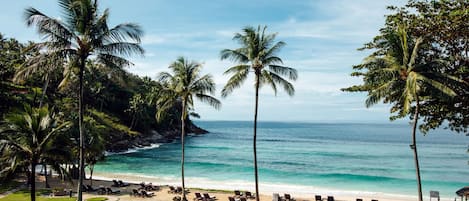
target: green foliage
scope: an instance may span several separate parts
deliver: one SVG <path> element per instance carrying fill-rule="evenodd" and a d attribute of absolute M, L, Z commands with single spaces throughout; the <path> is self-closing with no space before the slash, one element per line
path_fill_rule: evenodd
<path fill-rule="evenodd" d="M 156 100 L 157 112 L 156 116 L 158 121 L 164 119 L 169 110 L 173 109 L 178 104 L 184 104 L 187 109 L 180 113 L 185 120 L 190 111 L 194 111 L 194 98 L 196 98 L 200 101 L 209 105 L 217 109 L 221 107 L 221 102 L 208 94 L 214 94 L 215 90 L 215 84 L 211 75 L 200 75 L 202 68 L 202 64 L 192 61 L 190 61 L 180 56 L 176 61 L 172 63 L 169 67 L 173 72 L 173 75 L 167 72 L 163 72 L 158 75 L 158 79 L 161 83 L 159 94 L 157 95 L 158 99 Z"/>
<path fill-rule="evenodd" d="M 104 129 L 108 132 L 119 132 L 125 134 L 134 135 L 138 135 L 139 133 L 135 131 L 130 130 L 130 128 L 120 123 L 118 118 L 114 117 L 102 112 L 99 112 L 93 109 L 89 111 L 89 115 L 96 121 L 105 126 L 99 129 Z"/>
<path fill-rule="evenodd" d="M 250 72 L 254 71 L 256 78 L 256 87 L 261 87 L 264 85 L 269 85 L 277 94 L 277 85 L 279 85 L 286 91 L 288 95 L 293 96 L 295 91 L 293 86 L 287 79 L 295 81 L 298 76 L 296 69 L 288 67 L 282 66 L 283 62 L 282 59 L 277 56 L 277 54 L 285 44 L 283 41 L 275 42 L 276 34 L 269 34 L 265 33 L 267 27 L 258 26 L 258 28 L 248 27 L 244 28 L 241 33 L 236 33 L 233 39 L 239 43 L 241 47 L 234 49 L 225 49 L 221 51 L 221 60 L 228 59 L 239 64 L 226 70 L 224 74 L 230 74 L 231 76 L 227 83 L 222 90 L 222 96 L 225 97 L 235 89 L 240 87 L 247 78 Z"/>
<path fill-rule="evenodd" d="M 94 198 L 90 198 L 85 201 L 104 201 L 109 200 L 107 198 L 103 197 L 98 197 Z"/>
<path fill-rule="evenodd" d="M 15 192 L 6 196 L 2 198 L 0 198 L 0 201 L 28 201 L 30 200 L 29 195 L 30 192 L 27 190 L 21 190 L 16 192 Z M 60 197 L 50 197 L 44 196 L 42 195 L 46 195 L 50 193 L 50 190 L 38 190 L 36 200 L 39 201 L 74 201 L 77 199 L 75 198 L 69 198 L 68 196 Z M 101 197 L 98 197 L 94 198 L 90 198 L 85 201 L 106 201 L 107 199 L 108 198 Z"/>
<path fill-rule="evenodd" d="M 451 129 L 462 132 L 466 131 L 469 124 L 469 107 L 468 102 L 469 92 L 468 49 L 469 29 L 467 29 L 467 20 L 469 3 L 464 1 L 411 1 L 403 8 L 389 7 L 394 13 L 386 17 L 385 27 L 380 30 L 380 34 L 374 38 L 372 42 L 366 44 L 359 50 L 373 50 L 370 56 L 361 64 L 354 66 L 352 76 L 363 77 L 363 84 L 343 89 L 347 91 L 359 91 L 368 93 L 367 107 L 380 101 L 392 104 L 391 113 L 398 113 L 390 118 L 393 119 L 400 118 L 417 109 L 412 104 L 418 97 L 420 101 L 419 113 L 424 121 L 420 128 L 423 132 L 439 127 L 446 121 Z"/>
<path fill-rule="evenodd" d="M 2 194 L 8 191 L 16 188 L 20 186 L 21 184 L 22 183 L 15 180 L 10 180 L 6 182 L 2 182 L 2 185 L 0 185 L 0 194 Z"/>

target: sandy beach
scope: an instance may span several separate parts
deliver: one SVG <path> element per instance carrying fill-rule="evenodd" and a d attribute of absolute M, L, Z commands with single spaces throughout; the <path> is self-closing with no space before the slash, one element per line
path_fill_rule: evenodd
<path fill-rule="evenodd" d="M 157 181 L 144 177 L 112 174 L 98 175 L 92 181 L 88 179 L 83 182 L 86 186 L 92 184 L 94 188 L 103 187 L 109 187 L 115 191 L 119 189 L 120 193 L 113 195 L 104 195 L 93 192 L 84 192 L 84 198 L 105 197 L 110 201 L 132 201 L 136 200 L 159 201 L 170 201 L 177 196 L 181 196 L 181 194 L 170 193 L 170 186 L 180 186 L 176 184 L 162 184 Z M 332 196 L 339 201 L 354 201 L 358 198 L 369 201 L 373 199 L 381 201 L 413 201 L 417 198 L 406 195 L 388 194 L 382 193 L 358 192 L 331 190 L 316 188 L 311 188 L 313 193 L 307 193 L 301 192 L 306 189 L 296 189 L 290 188 L 282 190 L 282 186 L 274 186 L 264 185 L 261 183 L 260 188 L 261 192 L 260 201 L 271 201 L 274 192 L 282 196 L 286 193 L 290 194 L 296 201 L 314 201 L 314 195 L 321 195 L 324 201 L 328 196 Z M 187 187 L 190 191 L 187 195 L 188 200 L 194 200 L 196 193 L 207 193 L 212 197 L 216 197 L 216 200 L 223 201 L 228 201 L 230 197 L 236 197 L 233 190 L 234 189 L 244 192 L 248 189 L 248 191 L 253 192 L 250 188 L 240 186 L 236 186 L 236 183 L 230 186 L 232 188 L 225 188 L 230 185 L 224 184 L 220 185 L 221 188 L 213 188 L 210 186 L 196 187 L 192 184 L 188 183 Z M 154 193 L 154 197 L 139 197 L 131 195 L 132 190 L 140 188 L 140 182 L 150 183 L 161 188 L 155 191 L 148 191 Z M 71 189 L 75 193 L 77 180 L 73 180 L 73 184 L 67 181 L 63 181 L 56 177 L 48 178 L 52 190 L 64 189 L 67 190 Z M 131 185 L 124 187 L 112 187 L 113 184 L 112 179 L 121 180 Z M 44 176 L 38 176 L 36 182 L 37 189 L 45 189 Z M 441 198 L 440 201 L 453 201 L 455 198 Z M 107 178 L 110 176 L 116 176 L 113 178 Z M 424 196 L 425 200 L 430 199 Z"/>
<path fill-rule="evenodd" d="M 313 201 L 315 195 L 321 195 L 323 199 L 333 195 L 336 200 L 345 201 L 354 201 L 358 198 L 362 198 L 364 200 L 370 200 L 374 199 L 382 201 L 412 201 L 416 200 L 416 197 L 405 195 L 391 194 L 368 192 L 362 192 L 344 191 L 314 187 L 287 186 L 289 187 L 277 185 L 260 183 L 260 187 L 261 195 L 260 200 L 265 201 L 271 201 L 273 193 L 277 193 L 282 196 L 286 193 L 291 194 L 296 200 L 301 201 L 306 200 Z M 180 182 L 156 180 L 151 178 L 132 175 L 112 174 L 99 174 L 94 176 L 93 186 L 100 186 L 98 185 L 108 186 L 112 186 L 112 179 L 117 179 L 134 184 L 128 187 L 116 188 L 122 191 L 121 195 L 113 196 L 109 196 L 111 200 L 115 199 L 124 200 L 153 200 L 164 201 L 171 200 L 176 196 L 180 196 L 174 194 L 168 193 L 169 188 L 168 185 L 175 186 L 179 186 Z M 202 184 L 201 183 L 195 184 L 190 182 L 190 179 L 186 180 L 186 186 L 191 190 L 187 197 L 192 201 L 194 197 L 194 193 L 208 193 L 212 196 L 216 196 L 217 200 L 228 201 L 228 197 L 234 196 L 234 190 L 249 191 L 254 193 L 253 184 L 245 187 L 245 184 L 233 182 L 228 184 L 226 183 L 222 184 L 208 181 Z M 131 197 L 130 194 L 131 190 L 140 186 L 137 184 L 142 182 L 151 183 L 155 185 L 163 186 L 160 191 L 155 191 L 156 196 L 152 198 L 141 198 Z M 85 183 L 88 184 L 91 180 L 86 180 Z M 454 200 L 449 198 L 448 198 L 440 200 Z M 96 196 L 92 194 L 87 194 L 87 196 Z"/>

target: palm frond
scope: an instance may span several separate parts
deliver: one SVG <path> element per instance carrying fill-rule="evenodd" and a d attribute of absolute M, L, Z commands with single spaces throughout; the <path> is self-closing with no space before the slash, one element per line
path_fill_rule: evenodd
<path fill-rule="evenodd" d="M 220 109 L 221 105 L 221 102 L 217 99 L 215 97 L 204 94 L 195 94 L 195 95 L 200 102 L 206 103 L 211 106 L 215 108 L 216 109 Z"/>
<path fill-rule="evenodd" d="M 232 93 L 234 89 L 239 88 L 247 78 L 247 77 L 249 73 L 249 68 L 244 68 L 237 72 L 233 75 L 230 78 L 222 90 L 221 95 L 223 96 L 221 97 L 226 97 L 231 93 Z"/>
<path fill-rule="evenodd" d="M 289 79 L 294 81 L 297 80 L 298 76 L 298 73 L 296 69 L 290 67 L 286 67 L 277 65 L 269 65 L 269 70 L 281 76 L 287 76 L 288 78 Z"/>
<path fill-rule="evenodd" d="M 246 63 L 249 62 L 249 57 L 250 56 L 246 55 L 245 51 L 242 50 L 244 49 L 239 49 L 233 50 L 229 49 L 225 49 L 221 51 L 220 56 L 221 60 L 229 59 L 234 62 Z"/>
<path fill-rule="evenodd" d="M 113 42 L 119 42 L 124 41 L 131 40 L 137 43 L 141 43 L 141 37 L 143 36 L 143 32 L 142 28 L 138 25 L 133 23 L 123 23 L 116 26 L 109 30 L 109 32 L 106 36 L 106 40 Z"/>
<path fill-rule="evenodd" d="M 273 72 L 269 72 L 270 77 L 271 77 L 273 82 L 283 87 L 284 91 L 286 91 L 289 96 L 293 96 L 295 92 L 295 90 L 293 84 L 289 82 L 283 78 L 279 75 Z"/>
<path fill-rule="evenodd" d="M 130 56 L 134 54 L 136 54 L 140 55 L 144 54 L 144 50 L 140 45 L 136 43 L 124 42 L 117 42 L 113 43 L 107 44 L 97 50 L 105 54 L 119 55 L 124 56 Z"/>

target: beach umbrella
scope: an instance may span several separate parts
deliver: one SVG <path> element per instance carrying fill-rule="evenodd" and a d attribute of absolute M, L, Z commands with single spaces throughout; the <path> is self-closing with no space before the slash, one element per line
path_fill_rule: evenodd
<path fill-rule="evenodd" d="M 467 201 L 467 198 L 469 194 L 469 186 L 464 187 L 462 188 L 457 191 L 456 192 L 457 195 L 461 197 L 461 201 L 463 200 L 463 197 L 465 197 Z"/>

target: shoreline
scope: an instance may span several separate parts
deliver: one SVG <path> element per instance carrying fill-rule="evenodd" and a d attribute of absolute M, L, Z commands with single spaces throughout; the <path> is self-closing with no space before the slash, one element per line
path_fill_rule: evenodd
<path fill-rule="evenodd" d="M 333 196 L 339 200 L 354 200 L 357 198 L 361 198 L 366 200 L 373 199 L 377 199 L 381 201 L 413 201 L 417 199 L 417 196 L 414 196 L 402 194 L 395 194 L 379 192 L 356 191 L 335 189 L 324 188 L 317 186 L 306 186 L 283 184 L 260 183 L 259 185 L 262 197 L 270 197 L 273 193 L 277 193 L 281 194 L 288 193 L 295 197 L 302 199 L 313 199 L 315 195 L 320 195 L 324 197 Z M 214 190 L 223 192 L 237 190 L 245 191 L 246 190 L 254 192 L 253 183 L 244 181 L 232 181 L 228 183 L 227 182 L 215 181 L 204 178 L 186 178 L 186 184 L 187 188 L 195 189 Z M 179 186 L 180 182 L 179 179 L 169 178 L 161 178 L 144 175 L 140 175 L 120 173 L 107 173 L 95 172 L 93 176 L 93 180 L 98 179 L 98 180 L 111 181 L 114 179 L 124 180 L 126 182 L 133 183 L 150 182 L 156 185 L 170 185 Z M 452 200 L 455 198 L 448 198 L 442 197 L 441 200 Z M 424 199 L 428 199 L 430 198 L 424 195 Z"/>

